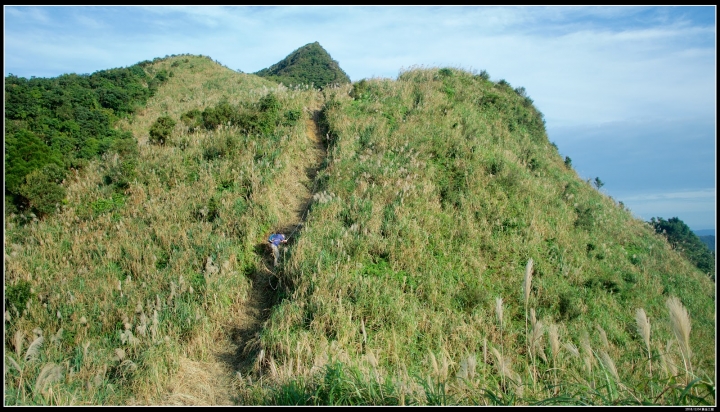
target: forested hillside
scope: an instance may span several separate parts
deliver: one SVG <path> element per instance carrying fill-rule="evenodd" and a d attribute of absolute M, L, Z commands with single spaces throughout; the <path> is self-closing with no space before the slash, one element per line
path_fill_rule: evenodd
<path fill-rule="evenodd" d="M 232 71 L 203 56 L 178 55 L 88 75 L 67 75 L 54 79 L 6 78 L 6 181 L 5 245 L 5 405 L 715 405 L 715 283 L 650 223 L 636 219 L 622 205 L 579 178 L 546 133 L 543 115 L 522 87 L 491 81 L 488 73 L 449 68 L 409 68 L 394 79 L 364 79 L 354 82 L 314 80 L 312 65 L 295 78 L 293 58 L 278 64 L 293 81 Z M 273 268 L 267 236 L 280 231 L 289 237 L 278 266 Z"/>

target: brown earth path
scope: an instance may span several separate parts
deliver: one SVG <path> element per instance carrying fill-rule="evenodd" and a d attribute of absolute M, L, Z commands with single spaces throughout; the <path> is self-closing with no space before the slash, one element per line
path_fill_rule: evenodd
<path fill-rule="evenodd" d="M 277 279 L 271 271 L 272 261 L 268 250 L 258 247 L 257 252 L 263 255 L 265 267 L 252 275 L 252 287 L 246 300 L 240 305 L 235 317 L 229 320 L 224 329 L 226 333 L 218 339 L 209 339 L 213 345 L 208 349 L 210 361 L 194 361 L 184 356 L 179 362 L 179 369 L 166 386 L 161 404 L 166 405 L 218 406 L 240 404 L 239 394 L 250 381 L 250 374 L 258 357 L 256 343 L 264 323 L 269 317 L 277 287 Z M 283 175 L 281 185 L 286 214 L 282 216 L 278 225 L 281 231 L 291 235 L 289 246 L 302 226 L 312 199 L 313 183 L 320 166 L 327 153 L 318 124 L 320 112 L 317 102 L 314 107 L 308 109 L 308 115 L 305 120 L 307 141 L 307 151 L 298 164 L 291 164 L 288 170 Z"/>

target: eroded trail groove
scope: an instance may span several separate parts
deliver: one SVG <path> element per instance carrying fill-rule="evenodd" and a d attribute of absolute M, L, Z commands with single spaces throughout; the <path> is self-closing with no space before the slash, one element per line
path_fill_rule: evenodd
<path fill-rule="evenodd" d="M 264 260 L 264 267 L 249 275 L 252 281 L 252 287 L 246 299 L 233 310 L 234 315 L 213 339 L 208 339 L 211 345 L 207 349 L 211 360 L 207 362 L 193 361 L 184 357 L 180 360 L 179 370 L 166 389 L 167 393 L 162 403 L 166 405 L 239 405 L 240 401 L 238 395 L 254 368 L 258 355 L 257 345 L 260 332 L 271 311 L 278 289 L 278 279 L 272 272 L 272 258 L 266 244 L 262 243 L 255 246 L 256 253 Z M 318 103 L 309 108 L 305 122 L 307 149 L 298 161 L 288 166 L 278 181 L 285 210 L 276 229 L 290 236 L 287 247 L 291 247 L 303 224 L 312 200 L 315 178 L 322 163 L 327 154 L 319 124 L 320 109 Z"/>

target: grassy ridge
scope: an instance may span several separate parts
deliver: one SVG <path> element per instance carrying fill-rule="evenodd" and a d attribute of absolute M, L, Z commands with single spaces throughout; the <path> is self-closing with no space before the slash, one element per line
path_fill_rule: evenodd
<path fill-rule="evenodd" d="M 430 355 L 447 358 L 446 378 L 460 371 L 462 363 L 473 356 L 481 372 L 475 384 L 503 393 L 491 349 L 496 349 L 531 388 L 529 399 L 554 394 L 531 368 L 537 358 L 549 369 L 549 343 L 542 327 L 534 339 L 526 325 L 528 306 L 546 326 L 555 325 L 559 342 L 578 345 L 587 333 L 591 349 L 605 351 L 619 366 L 621 382 L 642 382 L 648 376 L 643 343 L 635 328 L 635 310 L 642 307 L 653 321 L 653 357 L 665 352 L 664 342 L 672 338 L 665 302 L 668 296 L 679 296 L 692 315 L 698 376 L 713 376 L 714 342 L 713 285 L 655 235 L 650 227 L 569 171 L 545 135 L 541 117 L 527 99 L 504 83 L 494 84 L 483 76 L 452 69 L 416 69 L 401 74 L 398 80 L 373 79 L 335 90 L 325 104 L 331 154 L 321 178 L 328 196 L 318 199 L 311 210 L 310 219 L 285 268 L 287 277 L 295 284 L 293 299 L 280 304 L 262 337 L 264 346 L 278 377 L 294 376 L 300 363 L 308 376 L 327 360 L 336 359 L 402 382 L 434 374 Z M 530 302 L 524 302 L 523 273 L 529 258 L 535 261 Z M 566 357 L 562 381 L 577 372 Z M 497 298 L 502 299 L 502 323 L 498 321 Z"/>
<path fill-rule="evenodd" d="M 715 397 L 695 381 L 694 391 L 682 392 L 695 377 L 714 385 L 714 285 L 649 227 L 569 170 L 545 134 L 543 118 L 521 88 L 489 81 L 486 74 L 453 69 L 418 68 L 402 72 L 397 80 L 371 79 L 325 90 L 289 89 L 253 75 L 236 73 L 203 57 L 181 56 L 155 62 L 147 69 L 174 73 L 138 115 L 119 122 L 140 142 L 135 180 L 120 193 L 103 179 L 119 160 L 112 151 L 67 180 L 68 202 L 57 215 L 20 226 L 10 215 L 5 224 L 5 404 L 158 404 L 167 402 L 166 389 L 179 369 L 179 359 L 209 360 L 212 343 L 221 339 L 252 291 L 252 274 L 264 270 L 262 244 L 268 233 L 293 222 L 295 212 L 287 207 L 296 174 L 313 154 L 307 126 L 313 108 L 323 106 L 319 124 L 329 151 L 312 186 L 316 191 L 308 216 L 277 273 L 281 280 L 270 317 L 250 351 L 255 368 L 242 371 L 235 381 L 239 404 L 528 404 L 626 404 L 643 401 L 661 404 L 700 404 Z M 201 111 L 223 103 L 250 108 L 273 93 L 283 110 L 303 112 L 303 121 L 279 125 L 268 133 L 248 134 L 233 124 L 191 131 L 179 118 L 192 109 Z M 166 145 L 148 145 L 149 129 L 161 115 L 177 121 Z M 685 340 L 683 325 L 682 307 L 688 310 L 692 327 Z M 639 307 L 649 320 L 649 340 L 642 331 Z M 673 313 L 666 305 L 672 296 L 682 300 Z"/>
<path fill-rule="evenodd" d="M 120 194 L 102 178 L 118 159 L 112 152 L 101 162 L 92 162 L 67 184 L 67 204 L 57 216 L 19 226 L 10 216 L 6 223 L 5 287 L 13 292 L 6 295 L 6 363 L 15 366 L 6 368 L 5 404 L 122 404 L 162 402 L 164 387 L 177 370 L 179 358 L 207 359 L 212 342 L 227 332 L 224 324 L 246 300 L 251 287 L 249 276 L 263 265 L 255 249 L 287 212 L 281 210 L 276 181 L 293 159 L 303 156 L 307 139 L 303 122 L 279 127 L 266 135 L 248 135 L 231 126 L 191 134 L 178 120 L 171 142 L 163 146 L 146 144 L 150 125 L 163 114 L 178 119 L 183 112 L 216 105 L 225 95 L 231 103 L 254 102 L 273 92 L 284 107 L 302 112 L 317 98 L 314 91 L 293 92 L 253 76 L 235 73 L 201 57 L 175 57 L 155 64 L 154 70 L 172 69 L 175 73 L 139 115 L 120 125 L 134 134 L 140 143 L 135 180 Z M 220 146 L 224 156 L 208 157 Z"/>

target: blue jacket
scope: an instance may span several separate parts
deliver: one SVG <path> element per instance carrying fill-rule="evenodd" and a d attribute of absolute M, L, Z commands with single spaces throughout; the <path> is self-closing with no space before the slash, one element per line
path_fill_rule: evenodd
<path fill-rule="evenodd" d="M 269 237 L 268 242 L 274 244 L 275 246 L 279 246 L 279 244 L 283 242 L 286 238 L 283 234 L 273 234 Z"/>

